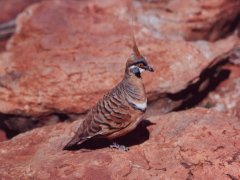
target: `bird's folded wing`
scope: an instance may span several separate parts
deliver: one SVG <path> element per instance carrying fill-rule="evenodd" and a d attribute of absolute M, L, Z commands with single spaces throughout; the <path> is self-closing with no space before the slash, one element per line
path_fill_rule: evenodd
<path fill-rule="evenodd" d="M 101 129 L 98 133 L 98 134 L 107 135 L 120 130 L 126 127 L 130 124 L 131 115 L 129 113 L 129 107 L 120 100 L 121 99 L 116 96 L 112 95 L 105 95 L 103 99 L 99 101 L 99 102 L 95 108 L 93 108 L 93 117 L 92 121 L 91 126 L 95 127 L 96 126 L 101 127 Z"/>

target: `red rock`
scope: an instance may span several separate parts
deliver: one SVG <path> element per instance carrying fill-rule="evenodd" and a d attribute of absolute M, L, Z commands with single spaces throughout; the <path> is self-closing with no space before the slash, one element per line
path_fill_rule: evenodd
<path fill-rule="evenodd" d="M 238 101 L 236 105 L 236 115 L 239 119 L 240 117 L 240 101 Z"/>
<path fill-rule="evenodd" d="M 0 142 L 7 140 L 6 133 L 2 130 L 0 130 Z"/>
<path fill-rule="evenodd" d="M 110 1 L 103 4 L 98 1 L 61 1 L 44 1 L 32 6 L 19 16 L 17 21 L 18 29 L 13 38 L 8 42 L 7 51 L 0 54 L 1 61 L 0 62 L 0 112 L 5 113 L 18 114 L 30 116 L 37 116 L 54 112 L 86 112 L 105 93 L 120 81 L 124 71 L 125 62 L 131 53 L 130 46 L 131 42 L 130 37 L 131 32 L 128 18 L 125 14 L 127 11 L 128 1 Z M 149 101 L 156 99 L 161 93 L 166 92 L 175 93 L 187 87 L 187 83 L 198 76 L 204 67 L 215 57 L 224 52 L 228 51 L 237 42 L 236 38 L 231 38 L 220 46 L 206 42 L 206 46 L 199 43 L 190 43 L 182 41 L 163 41 L 152 37 L 151 33 L 141 31 L 141 24 L 136 29 L 136 36 L 141 52 L 146 55 L 156 71 L 153 75 L 144 75 Z"/>
<path fill-rule="evenodd" d="M 8 141 L 0 143 L 0 177 L 3 179 L 28 179 L 32 178 L 41 179 L 72 179 L 76 178 L 85 179 L 150 179 L 154 178 L 159 179 L 185 179 L 188 177 L 210 179 L 226 179 L 230 176 L 240 179 L 239 164 L 240 154 L 239 150 L 240 146 L 240 121 L 236 118 L 211 110 L 197 108 L 191 110 L 171 113 L 157 117 L 150 117 L 148 118 L 153 124 L 147 127 L 150 134 L 149 138 L 140 144 L 136 143 L 143 136 L 149 137 L 143 134 L 144 130 L 140 129 L 125 139 L 128 143 L 136 145 L 130 146 L 130 151 L 126 152 L 108 148 L 107 147 L 94 150 L 62 151 L 61 149 L 70 138 L 79 121 L 69 124 L 64 123 L 37 129 L 19 135 Z"/>
<path fill-rule="evenodd" d="M 5 46 L 7 41 L 0 41 L 0 52 L 5 51 Z"/>
<path fill-rule="evenodd" d="M 199 74 L 211 66 L 211 62 L 226 52 L 231 50 L 233 46 L 239 43 L 237 35 L 222 39 L 230 33 L 234 21 L 239 13 L 239 1 L 216 1 L 187 1 L 183 3 L 177 0 L 164 2 L 164 8 L 161 2 L 151 1 L 135 1 L 136 19 L 137 23 L 135 32 L 140 51 L 146 56 L 153 65 L 155 70 L 154 74 L 144 76 L 149 102 L 156 105 L 155 110 L 152 105 L 147 113 L 151 115 L 150 119 L 154 124 L 147 127 L 148 131 L 143 127 L 120 140 L 131 145 L 129 153 L 107 148 L 87 151 L 62 151 L 62 147 L 69 141 L 78 126 L 80 120 L 71 124 L 63 123 L 40 128 L 21 134 L 8 141 L 0 142 L 0 179 L 79 179 L 189 179 L 194 178 L 215 179 L 240 178 L 239 167 L 240 151 L 239 133 L 240 125 L 239 119 L 230 115 L 239 116 L 239 86 L 235 80 L 239 78 L 239 67 L 232 66 L 230 80 L 222 83 L 215 93 L 220 94 L 226 106 L 234 102 L 235 107 L 224 110 L 229 115 L 211 110 L 198 108 L 159 116 L 160 111 L 169 112 L 175 104 L 167 98 L 161 97 L 163 93 L 175 93 L 185 89 L 200 78 Z M 105 3 L 96 0 L 78 1 L 51 0 L 41 2 L 30 7 L 17 18 L 17 32 L 8 43 L 6 51 L 0 54 L 0 113 L 15 114 L 17 122 L 12 125 L 25 127 L 25 116 L 42 116 L 56 112 L 71 113 L 86 112 L 97 100 L 120 80 L 123 73 L 127 57 L 131 54 L 130 45 L 129 1 L 105 1 Z M 58 121 L 57 115 L 52 114 L 45 122 L 54 123 Z M 186 42 L 195 39 L 219 40 L 211 43 L 206 41 Z M 143 17 L 150 18 L 150 27 Z M 200 91 L 206 87 L 207 82 L 199 87 Z M 153 117 L 153 111 L 157 112 L 157 116 Z M 240 59 L 235 58 L 235 65 Z M 222 25 L 227 26 L 223 30 Z"/>
<path fill-rule="evenodd" d="M 9 1 L 0 1 L 1 12 L 0 13 L 0 23 L 7 21 L 16 17 L 18 13 L 19 13 L 25 9 L 28 6 L 33 3 L 39 2 L 41 0 L 13 0 Z"/>
<path fill-rule="evenodd" d="M 1 9 L 0 14 L 0 52 L 7 50 L 5 48 L 7 40 L 11 34 L 15 31 L 14 20 L 19 13 L 21 12 L 28 6 L 39 1 L 40 0 L 13 0 L 9 1 L 0 1 L 0 5 Z M 10 23 L 8 22 L 13 22 L 11 26 L 8 26 L 6 29 L 6 25 L 3 29 L 2 26 L 3 24 Z"/>
<path fill-rule="evenodd" d="M 206 106 L 231 115 L 236 116 L 240 118 L 240 67 L 230 66 L 229 66 L 224 69 L 231 71 L 229 72 L 231 72 L 230 76 L 227 81 L 222 82 L 215 91 L 211 92 L 208 96 L 201 104 L 202 106 Z"/>
<path fill-rule="evenodd" d="M 239 17 L 240 9 L 240 1 L 218 0 L 204 0 L 198 1 L 188 0 L 184 1 L 178 0 L 171 0 L 167 1 L 135 1 L 135 6 L 134 11 L 137 15 L 138 23 L 145 25 L 145 31 L 149 30 L 153 33 L 155 37 L 162 39 L 175 39 L 198 40 L 207 40 L 214 41 L 225 37 L 229 35 L 238 26 Z"/>

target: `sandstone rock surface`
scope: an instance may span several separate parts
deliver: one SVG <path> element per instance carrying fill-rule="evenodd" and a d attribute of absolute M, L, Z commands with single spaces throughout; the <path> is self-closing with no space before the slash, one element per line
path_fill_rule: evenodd
<path fill-rule="evenodd" d="M 198 1 L 188 0 L 184 1 L 178 0 L 168 0 L 166 1 L 134 1 L 135 6 L 135 10 L 137 17 L 138 22 L 144 25 L 146 31 L 150 29 L 156 38 L 165 39 L 174 39 L 197 40 L 205 40 L 214 41 L 223 38 L 227 36 L 233 32 L 235 28 L 239 28 L 240 1 L 228 0 L 209 0 L 211 1 L 203 0 Z"/>
<path fill-rule="evenodd" d="M 41 1 L 39 0 L 13 0 L 9 1 L 0 1 L 0 5 L 1 9 L 0 14 L 0 52 L 5 50 L 6 43 L 6 39 L 8 39 L 11 34 L 14 33 L 16 27 L 15 26 L 15 20 L 18 14 L 24 10 L 28 5 Z"/>
<path fill-rule="evenodd" d="M 1 12 L 0 13 L 0 23 L 7 21 L 16 17 L 18 13 L 19 13 L 25 9 L 28 6 L 32 4 L 41 1 L 39 0 L 13 0 L 9 1 L 0 1 Z"/>
<path fill-rule="evenodd" d="M 201 104 L 217 110 L 228 114 L 234 115 L 240 118 L 240 113 L 239 115 L 240 109 L 240 82 L 240 69 L 237 67 L 228 66 L 227 68 L 226 66 L 226 70 L 230 70 L 231 72 L 229 79 L 221 84 L 221 85 L 217 87 L 217 89 L 209 94 L 208 96 Z"/>
<path fill-rule="evenodd" d="M 46 1 L 30 0 L 0 1 L 0 6 L 5 8 L 0 13 L 0 23 L 15 16 L 28 5 L 36 2 L 19 15 L 16 20 L 16 31 L 5 47 L 6 40 L 0 42 L 0 141 L 5 141 L 0 143 L 0 179 L 188 179 L 240 179 L 240 81 L 240 56 L 239 25 L 240 1 L 228 0 L 191 0 L 183 1 L 177 0 L 157 1 L 153 0 L 129 1 L 105 0 L 104 2 L 96 0 L 79 1 L 71 0 L 50 0 Z M 126 62 L 131 53 L 131 14 L 133 14 L 135 34 L 140 50 L 154 67 L 155 74 L 143 74 L 149 102 L 149 106 L 145 120 L 130 134 L 117 140 L 120 144 L 124 144 L 130 147 L 130 151 L 126 152 L 108 148 L 109 143 L 102 140 L 86 143 L 83 148 L 75 151 L 62 151 L 63 147 L 73 135 L 82 119 L 78 113 L 85 113 L 104 94 L 121 80 Z M 71 124 L 64 122 L 55 124 L 68 118 L 79 119 Z M 36 129 L 18 135 L 5 142 L 7 138 L 36 127 Z M 197 105 L 205 107 L 179 111 Z M 173 110 L 177 111 L 167 114 L 162 114 Z"/>
<path fill-rule="evenodd" d="M 39 116 L 53 112 L 76 113 L 83 113 L 93 106 L 100 97 L 120 81 L 124 71 L 125 63 L 131 52 L 130 46 L 131 40 L 130 36 L 131 32 L 129 16 L 125 15 L 129 12 L 129 1 L 107 1 L 103 4 L 98 1 L 77 1 L 51 0 L 35 4 L 22 13 L 17 20 L 17 31 L 7 45 L 7 51 L 0 54 L 0 112 L 10 114 L 20 114 L 26 116 Z M 142 31 L 143 27 L 140 23 L 136 28 L 136 36 L 139 46 L 141 52 L 146 55 L 149 60 L 153 65 L 156 71 L 153 75 L 144 75 L 145 83 L 150 102 L 164 92 L 168 92 L 172 93 L 177 92 L 185 88 L 188 82 L 197 77 L 204 68 L 217 56 L 231 49 L 239 40 L 235 37 L 227 39 L 225 42 L 213 43 L 191 43 L 179 40 L 175 41 L 164 40 L 160 40 L 152 35 L 151 30 L 147 32 Z"/>
<path fill-rule="evenodd" d="M 240 123 L 239 119 L 211 110 L 200 108 L 190 110 L 171 113 L 157 117 L 151 117 L 147 118 L 152 124 L 146 127 L 142 124 L 138 129 L 125 138 L 125 142 L 130 146 L 130 151 L 126 152 L 104 147 L 94 150 L 62 151 L 61 149 L 70 138 L 73 131 L 75 130 L 77 122 L 70 124 L 63 123 L 34 130 L 17 136 L 11 140 L 0 143 L 0 177 L 3 179 L 72 179 L 76 178 L 85 179 L 173 179 L 221 179 L 240 178 L 239 166 L 240 162 Z"/>

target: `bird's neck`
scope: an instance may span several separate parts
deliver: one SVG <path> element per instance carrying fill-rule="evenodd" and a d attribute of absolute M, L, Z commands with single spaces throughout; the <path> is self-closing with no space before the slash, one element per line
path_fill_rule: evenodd
<path fill-rule="evenodd" d="M 125 74 L 124 78 L 122 82 L 125 88 L 126 92 L 130 97 L 130 98 L 137 99 L 143 101 L 145 101 L 146 100 L 145 89 L 142 78 L 134 75 Z"/>
<path fill-rule="evenodd" d="M 138 85 L 143 85 L 143 83 L 142 79 L 141 74 L 137 75 L 131 74 L 127 74 L 127 72 L 124 76 L 124 79 L 123 80 L 131 84 Z"/>

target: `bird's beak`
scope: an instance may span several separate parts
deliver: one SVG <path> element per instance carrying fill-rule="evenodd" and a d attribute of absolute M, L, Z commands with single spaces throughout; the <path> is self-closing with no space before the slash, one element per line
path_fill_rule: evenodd
<path fill-rule="evenodd" d="M 148 65 L 146 68 L 147 71 L 154 72 L 154 69 L 150 66 Z"/>

